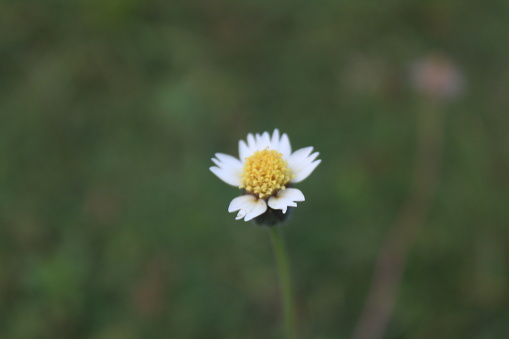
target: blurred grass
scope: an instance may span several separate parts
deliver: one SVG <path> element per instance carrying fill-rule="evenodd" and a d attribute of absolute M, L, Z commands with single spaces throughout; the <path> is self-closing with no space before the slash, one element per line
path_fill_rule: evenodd
<path fill-rule="evenodd" d="M 223 184 L 208 171 L 214 152 L 236 154 L 237 141 L 248 133 L 279 128 L 289 134 L 295 149 L 312 144 L 324 160 L 314 175 L 300 185 L 308 200 L 300 205 L 286 231 L 293 262 L 302 337 L 349 338 L 363 305 L 378 250 L 408 192 L 415 153 L 416 114 L 422 103 L 407 81 L 410 63 L 437 50 L 451 57 L 463 71 L 467 84 L 463 97 L 443 107 L 446 118 L 445 154 L 437 199 L 411 254 L 387 338 L 500 338 L 509 335 L 509 241 L 508 224 L 509 152 L 508 117 L 509 47 L 506 43 L 508 3 L 498 0 L 483 5 L 474 1 L 303 2 L 205 1 L 176 2 L 108 1 L 5 1 L 0 4 L 0 274 L 0 337 L 5 338 L 245 338 L 278 337 L 280 330 L 279 294 L 267 231 L 235 220 L 225 209 L 238 191 Z"/>

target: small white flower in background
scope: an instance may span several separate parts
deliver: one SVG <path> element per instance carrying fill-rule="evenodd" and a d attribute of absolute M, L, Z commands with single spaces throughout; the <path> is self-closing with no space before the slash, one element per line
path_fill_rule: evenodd
<path fill-rule="evenodd" d="M 312 153 L 313 147 L 302 148 L 292 153 L 289 139 L 286 133 L 281 136 L 277 128 L 270 137 L 268 131 L 261 134 L 247 134 L 247 142 L 239 140 L 239 159 L 229 155 L 218 153 L 211 159 L 216 165 L 209 168 L 214 174 L 229 185 L 236 186 L 244 191 L 244 195 L 234 198 L 231 202 L 228 209 L 229 213 L 238 211 L 236 219 L 243 219 L 247 221 L 254 219 L 262 224 L 273 225 L 285 219 L 288 208 L 297 206 L 296 202 L 300 202 L 305 200 L 303 193 L 298 189 L 292 187 L 292 184 L 300 182 L 309 176 L 322 160 L 316 160 L 318 152 Z"/>

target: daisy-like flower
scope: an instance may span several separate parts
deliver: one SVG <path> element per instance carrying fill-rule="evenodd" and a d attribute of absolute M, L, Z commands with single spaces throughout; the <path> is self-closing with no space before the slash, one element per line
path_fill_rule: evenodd
<path fill-rule="evenodd" d="M 247 134 L 247 142 L 239 140 L 239 159 L 232 156 L 220 153 L 216 153 L 212 161 L 216 164 L 209 168 L 215 175 L 228 184 L 242 189 L 244 194 L 233 199 L 228 208 L 229 213 L 238 211 L 236 219 L 253 220 L 262 224 L 273 225 L 285 219 L 289 207 L 296 207 L 297 203 L 305 200 L 303 193 L 298 189 L 292 187 L 293 183 L 297 183 L 308 177 L 322 160 L 315 160 L 319 154 L 318 152 L 312 153 L 313 147 L 302 148 L 292 153 L 289 139 L 286 133 L 281 135 L 277 128 L 270 137 L 268 131 L 261 134 Z"/>

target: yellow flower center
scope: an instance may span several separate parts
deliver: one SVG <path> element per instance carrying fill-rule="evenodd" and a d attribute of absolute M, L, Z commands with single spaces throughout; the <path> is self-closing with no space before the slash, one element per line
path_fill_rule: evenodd
<path fill-rule="evenodd" d="M 241 188 L 245 189 L 247 193 L 255 194 L 261 199 L 272 195 L 280 190 L 284 190 L 286 186 L 290 181 L 292 177 L 291 172 L 287 166 L 287 162 L 282 159 L 282 154 L 274 150 L 270 150 L 268 148 L 256 152 L 245 160 L 245 164 L 243 168 Z"/>

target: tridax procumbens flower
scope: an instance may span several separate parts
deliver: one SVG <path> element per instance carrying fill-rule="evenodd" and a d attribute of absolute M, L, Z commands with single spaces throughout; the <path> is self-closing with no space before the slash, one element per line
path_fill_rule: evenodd
<path fill-rule="evenodd" d="M 244 191 L 244 195 L 234 198 L 229 205 L 228 212 L 239 211 L 235 219 L 253 220 L 269 225 L 273 225 L 279 221 L 284 220 L 288 207 L 296 207 L 297 203 L 305 200 L 303 193 L 299 190 L 292 187 L 292 184 L 300 182 L 309 176 L 321 161 L 316 159 L 319 154 L 318 152 L 312 153 L 313 147 L 302 148 L 292 153 L 289 139 L 286 133 L 281 136 L 277 128 L 271 137 L 267 131 L 262 134 L 247 134 L 247 143 L 243 140 L 239 140 L 239 159 L 229 155 L 217 153 L 212 160 L 216 165 L 209 168 L 215 175 L 228 184 L 239 187 Z"/>

